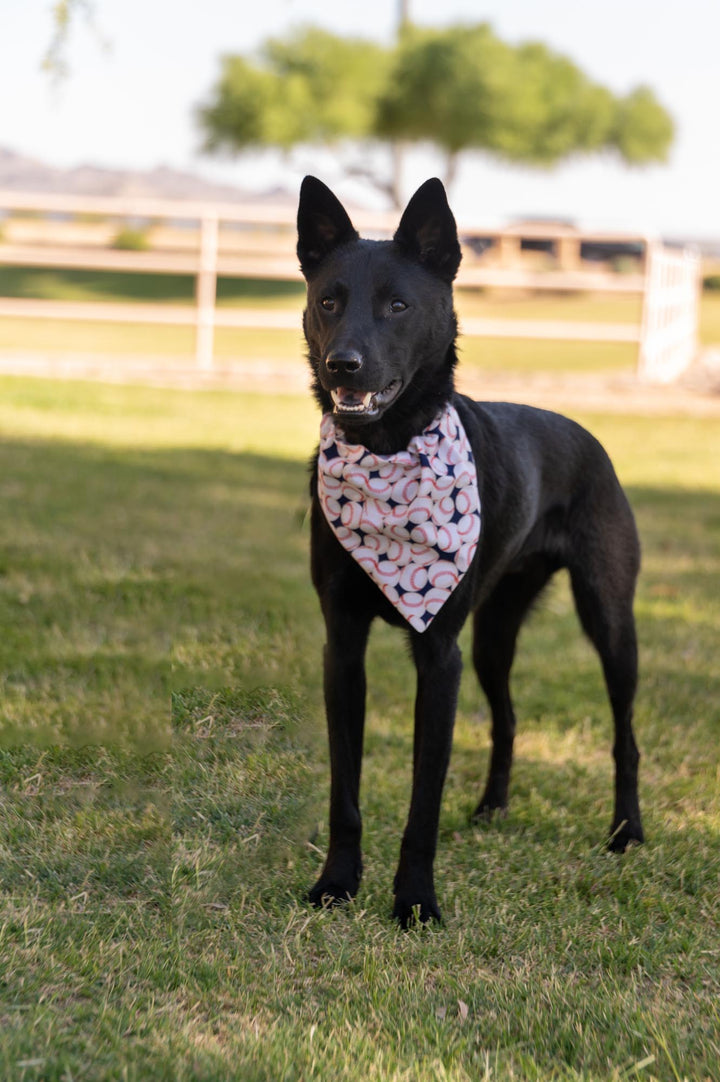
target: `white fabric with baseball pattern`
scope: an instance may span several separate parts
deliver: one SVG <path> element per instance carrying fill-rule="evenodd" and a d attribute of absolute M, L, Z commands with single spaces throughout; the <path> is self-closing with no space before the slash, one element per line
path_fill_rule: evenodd
<path fill-rule="evenodd" d="M 480 534 L 481 521 L 477 474 L 470 444 L 455 408 L 449 404 L 441 415 L 402 451 L 392 455 L 379 455 L 358 444 L 348 444 L 331 414 L 323 415 L 318 464 L 318 495 L 323 512 L 336 537 L 414 629 L 423 633 L 471 565 Z"/>

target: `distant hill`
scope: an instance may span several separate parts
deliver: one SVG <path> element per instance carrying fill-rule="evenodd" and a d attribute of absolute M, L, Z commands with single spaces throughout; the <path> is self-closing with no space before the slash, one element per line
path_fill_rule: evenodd
<path fill-rule="evenodd" d="M 163 166 L 147 171 L 112 169 L 86 164 L 66 169 L 52 167 L 39 160 L 21 155 L 9 149 L 0 147 L 0 189 L 22 190 L 35 193 L 46 192 L 94 196 L 115 196 L 237 202 L 242 201 L 284 204 L 294 203 L 296 195 L 277 188 L 261 194 L 206 180 L 194 174 Z"/>

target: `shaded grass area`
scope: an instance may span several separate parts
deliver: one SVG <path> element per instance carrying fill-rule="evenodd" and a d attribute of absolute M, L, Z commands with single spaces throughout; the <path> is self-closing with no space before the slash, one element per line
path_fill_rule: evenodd
<path fill-rule="evenodd" d="M 19 298 L 34 298 L 58 300 L 111 302 L 138 302 L 190 304 L 195 302 L 195 276 L 188 274 L 174 274 L 88 270 L 64 268 L 17 267 L 0 265 L 0 296 Z M 304 283 L 296 281 L 254 279 L 220 276 L 217 281 L 217 299 L 219 305 L 250 304 L 254 307 L 286 307 L 302 303 L 305 293 Z"/>
<path fill-rule="evenodd" d="M 168 697 L 172 686 L 249 679 L 253 673 L 296 678 L 292 636 L 288 615 L 310 597 L 304 556 L 307 540 L 302 531 L 302 467 L 291 469 L 281 460 L 206 451 L 124 451 L 11 441 L 0 446 L 1 488 L 6 515 L 0 526 L 0 619 L 7 630 L 0 645 L 0 732 L 4 741 L 116 742 L 152 747 L 167 745 Z M 272 570 L 263 597 L 248 596 L 248 576 L 253 576 L 257 541 L 266 529 L 274 532 Z"/>
<path fill-rule="evenodd" d="M 121 1078 L 122 1063 L 138 1060 L 147 1077 L 171 1078 L 164 1038 L 155 1038 L 155 1022 L 171 987 L 177 988 L 177 965 L 170 924 L 170 840 L 167 765 L 157 756 L 144 759 L 103 748 L 38 750 L 30 748 L 0 751 L 2 842 L 0 850 L 0 1019 L 3 1035 L 0 1044 L 0 1072 L 5 1079 Z"/>
<path fill-rule="evenodd" d="M 0 716 L 5 743 L 19 739 L 138 742 L 154 746 L 167 742 L 170 686 L 238 679 L 257 665 L 248 645 L 260 638 L 279 647 L 287 635 L 289 607 L 282 614 L 273 612 L 274 597 L 291 606 L 297 593 L 309 598 L 302 519 L 306 486 L 302 465 L 236 453 L 252 449 L 247 435 L 257 414 L 254 400 L 230 394 L 209 395 L 5 379 L 0 404 L 0 490 L 4 512 L 0 524 L 0 619 L 7 632 L 0 640 Z M 311 448 L 316 422 L 308 403 L 282 399 L 265 407 L 268 429 L 277 424 L 287 435 L 276 443 L 279 457 L 305 440 Z M 267 529 L 276 540 L 269 596 L 244 606 L 257 540 Z M 279 665 L 271 651 L 266 669 L 271 675 Z"/>
<path fill-rule="evenodd" d="M 0 522 L 3 738 L 0 760 L 0 1077 L 11 1079 L 388 1080 L 564 1079 L 713 1079 L 720 1056 L 720 788 L 716 755 L 720 733 L 720 433 L 714 421 L 600 416 L 584 419 L 610 450 L 636 510 L 645 547 L 637 608 L 643 663 L 637 721 L 647 845 L 617 860 L 602 849 L 612 805 L 609 713 L 597 658 L 579 633 L 566 581 L 560 579 L 522 635 L 513 681 L 520 725 L 510 815 L 486 828 L 468 825 L 488 759 L 487 718 L 472 672 L 464 673 L 454 751 L 443 807 L 436 879 L 446 924 L 425 933 L 399 935 L 388 921 L 394 869 L 410 788 L 412 675 L 401 633 L 378 625 L 370 643 L 368 727 L 363 785 L 366 871 L 361 894 L 347 910 L 316 914 L 301 903 L 325 849 L 328 778 L 319 699 L 322 629 L 307 574 L 306 467 L 318 420 L 304 400 L 172 392 L 4 379 L 0 381 L 0 480 L 6 512 Z"/>

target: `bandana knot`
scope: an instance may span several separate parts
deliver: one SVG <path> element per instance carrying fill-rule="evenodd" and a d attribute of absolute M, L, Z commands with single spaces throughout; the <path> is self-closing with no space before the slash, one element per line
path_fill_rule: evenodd
<path fill-rule="evenodd" d="M 411 440 L 407 449 L 392 455 L 379 455 L 358 444 L 349 444 L 329 413 L 322 418 L 318 464 L 318 494 L 322 511 L 339 541 L 416 631 L 424 631 L 469 569 L 478 544 L 481 521 L 477 474 L 470 444 L 455 408 L 449 405 L 421 434 Z"/>

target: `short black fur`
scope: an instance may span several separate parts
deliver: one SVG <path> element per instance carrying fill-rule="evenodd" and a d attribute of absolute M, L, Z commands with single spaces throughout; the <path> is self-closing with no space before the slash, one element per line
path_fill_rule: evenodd
<path fill-rule="evenodd" d="M 298 256 L 309 287 L 304 322 L 315 396 L 323 412 L 333 412 L 347 439 L 384 455 L 403 450 L 449 402 L 456 406 L 477 463 L 483 524 L 480 542 L 471 568 L 424 633 L 414 632 L 336 538 L 322 513 L 312 475 L 311 570 L 325 620 L 324 687 L 331 760 L 330 842 L 324 869 L 308 896 L 317 906 L 345 900 L 356 894 L 362 873 L 359 795 L 365 709 L 365 649 L 372 620 L 378 616 L 406 631 L 417 670 L 412 798 L 395 879 L 394 915 L 402 925 L 440 917 L 433 876 L 441 796 L 450 753 L 461 666 L 457 636 L 470 613 L 474 621 L 473 662 L 492 714 L 492 749 L 488 778 L 474 815 L 485 818 L 506 807 L 516 721 L 508 685 L 518 632 L 527 613 L 555 571 L 568 567 L 579 618 L 601 659 L 614 719 L 615 801 L 608 846 L 616 852 L 643 841 L 637 786 L 639 756 L 631 725 L 637 678 L 637 651 L 633 603 L 640 553 L 633 515 L 605 450 L 585 429 L 560 415 L 522 405 L 474 402 L 454 391 L 456 323 L 451 287 L 461 259 L 456 227 L 440 180 L 428 180 L 409 202 L 392 242 L 360 239 L 342 205 L 322 182 L 309 176 L 303 183 L 298 213 Z"/>

